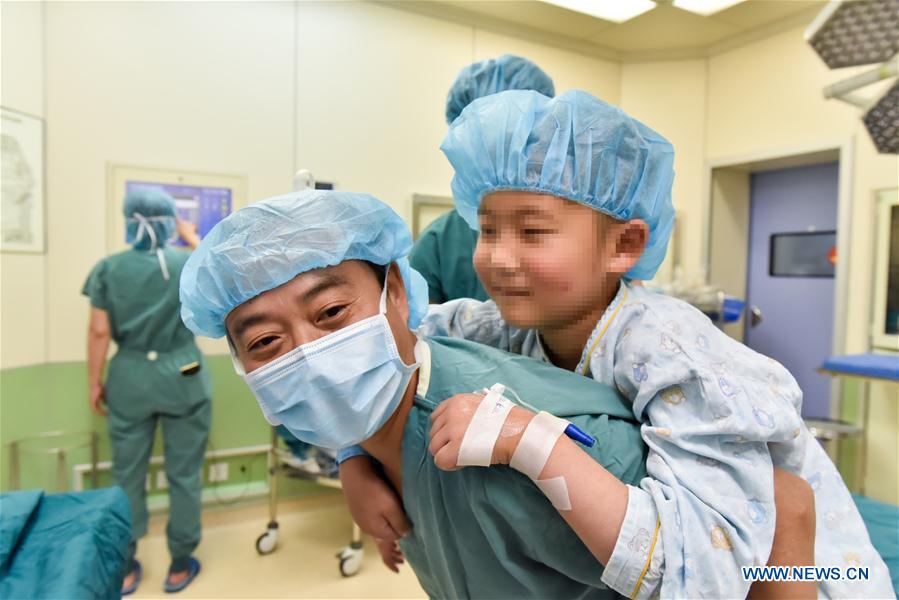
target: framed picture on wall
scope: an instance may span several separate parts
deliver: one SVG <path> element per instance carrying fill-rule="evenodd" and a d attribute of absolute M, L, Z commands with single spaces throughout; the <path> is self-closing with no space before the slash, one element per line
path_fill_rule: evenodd
<path fill-rule="evenodd" d="M 429 224 L 447 212 L 454 209 L 454 203 L 452 197 L 421 194 L 413 194 L 412 236 L 414 241 Z"/>
<path fill-rule="evenodd" d="M 9 252 L 43 253 L 45 248 L 44 159 L 44 124 L 42 119 L 3 107 L 0 116 L 0 145 L 2 149 L 2 180 L 2 193 L 0 197 L 0 251 Z"/>

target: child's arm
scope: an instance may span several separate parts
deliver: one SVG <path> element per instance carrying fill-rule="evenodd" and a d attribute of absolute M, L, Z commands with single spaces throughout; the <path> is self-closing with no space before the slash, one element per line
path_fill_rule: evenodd
<path fill-rule="evenodd" d="M 720 473 L 714 473 L 711 465 L 690 467 L 676 461 L 667 469 L 663 450 L 651 454 L 650 467 L 655 464 L 656 481 L 645 479 L 641 488 L 624 485 L 566 436 L 558 437 L 538 480 L 564 478 L 570 507 L 558 511 L 596 558 L 607 566 L 602 580 L 621 594 L 642 598 L 652 595 L 661 584 L 663 571 L 687 595 L 706 594 L 719 597 L 745 596 L 750 584 L 743 581 L 740 566 L 765 563 L 770 545 L 744 563 L 745 555 L 765 543 L 764 531 L 753 539 L 755 520 L 773 526 L 773 503 L 747 502 L 742 489 L 727 478 L 727 467 L 719 467 Z M 461 441 L 483 396 L 462 394 L 445 401 L 433 414 L 430 449 L 439 468 L 456 469 Z M 502 430 L 517 434 L 499 437 L 494 448 L 493 463 L 507 464 L 533 414 L 519 407 L 514 407 Z M 681 492 L 676 486 L 703 488 L 703 483 L 719 487 L 705 489 L 708 504 L 696 498 L 678 503 Z M 707 519 L 711 526 L 684 528 L 679 511 L 686 512 L 688 519 Z M 753 473 L 743 472 L 738 464 L 734 473 L 765 479 L 764 470 Z M 675 544 L 664 545 L 668 538 L 674 538 Z M 704 577 L 700 587 L 690 587 Z M 698 571 L 704 568 L 711 569 L 707 575 Z M 767 454 L 763 445 L 755 451 Z M 749 452 L 751 444 L 745 443 L 743 449 Z"/>
<path fill-rule="evenodd" d="M 399 498 L 390 486 L 373 468 L 372 459 L 366 455 L 357 455 L 340 462 L 339 473 L 344 495 L 353 519 L 364 532 L 378 539 L 390 542 L 401 538 L 411 532 L 411 525 L 406 516 Z"/>
<path fill-rule="evenodd" d="M 428 312 L 418 329 L 419 333 L 426 336 L 441 336 L 465 339 L 508 351 L 511 343 L 510 336 L 519 331 L 506 324 L 494 302 L 490 301 L 483 302 L 472 299 L 463 298 L 446 302 L 442 304 L 431 304 L 428 308 Z"/>

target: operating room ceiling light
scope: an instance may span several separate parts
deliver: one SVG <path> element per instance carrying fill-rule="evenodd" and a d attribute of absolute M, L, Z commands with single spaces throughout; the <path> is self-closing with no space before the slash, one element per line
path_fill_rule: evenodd
<path fill-rule="evenodd" d="M 721 11 L 744 1 L 745 0 L 674 0 L 673 6 L 680 9 L 704 16 L 708 16 Z"/>
<path fill-rule="evenodd" d="M 831 1 L 820 13 L 805 32 L 805 39 L 831 69 L 887 61 L 899 51 L 899 0 L 855 0 L 849 2 Z"/>
<path fill-rule="evenodd" d="M 876 63 L 881 65 L 826 86 L 823 91 L 825 98 L 834 98 L 861 108 L 864 113 L 862 119 L 879 153 L 899 154 L 899 83 L 895 80 L 887 92 L 879 98 L 872 99 L 855 93 L 859 89 L 878 82 L 899 76 L 899 63 L 896 58 L 899 51 L 899 0 L 831 0 L 818 15 L 805 32 L 805 39 L 826 64 L 832 69 Z"/>
<path fill-rule="evenodd" d="M 890 89 L 862 118 L 879 153 L 899 154 L 899 83 L 895 83 Z"/>
<path fill-rule="evenodd" d="M 654 8 L 657 4 L 652 0 L 542 0 L 543 2 L 616 23 L 621 23 L 629 20 Z"/>

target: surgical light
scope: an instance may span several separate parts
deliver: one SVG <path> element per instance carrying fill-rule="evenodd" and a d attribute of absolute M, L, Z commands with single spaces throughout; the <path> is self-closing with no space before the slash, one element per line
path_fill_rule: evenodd
<path fill-rule="evenodd" d="M 831 69 L 875 63 L 882 63 L 874 68 L 829 85 L 824 88 L 824 97 L 837 99 L 861 108 L 864 112 L 863 121 L 879 153 L 899 154 L 899 83 L 895 82 L 883 96 L 874 99 L 854 93 L 858 89 L 899 75 L 899 0 L 832 0 L 819 14 L 805 32 L 805 39 Z"/>
<path fill-rule="evenodd" d="M 899 52 L 899 0 L 855 0 L 847 2 L 832 0 L 816 18 L 805 32 L 805 39 L 831 69 L 886 61 Z"/>

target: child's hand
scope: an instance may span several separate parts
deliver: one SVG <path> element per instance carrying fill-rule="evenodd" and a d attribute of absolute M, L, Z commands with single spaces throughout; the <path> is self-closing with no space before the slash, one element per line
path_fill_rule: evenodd
<path fill-rule="evenodd" d="M 436 466 L 443 470 L 457 470 L 459 452 L 464 436 L 473 417 L 484 396 L 479 394 L 456 394 L 443 402 L 432 412 L 429 451 L 434 457 Z M 526 427 L 535 414 L 518 406 L 514 406 L 507 416 L 494 446 L 491 460 L 491 464 L 508 464 Z"/>
<path fill-rule="evenodd" d="M 339 472 L 344 495 L 353 519 L 365 533 L 382 540 L 395 541 L 411 532 L 411 526 L 404 512 L 401 502 L 389 484 L 376 473 L 372 466 L 370 456 L 357 456 L 341 462 Z"/>
<path fill-rule="evenodd" d="M 396 573 L 399 573 L 399 565 L 404 563 L 404 557 L 403 553 L 396 541 L 386 540 L 375 538 L 374 539 L 383 562 L 387 568 Z"/>

